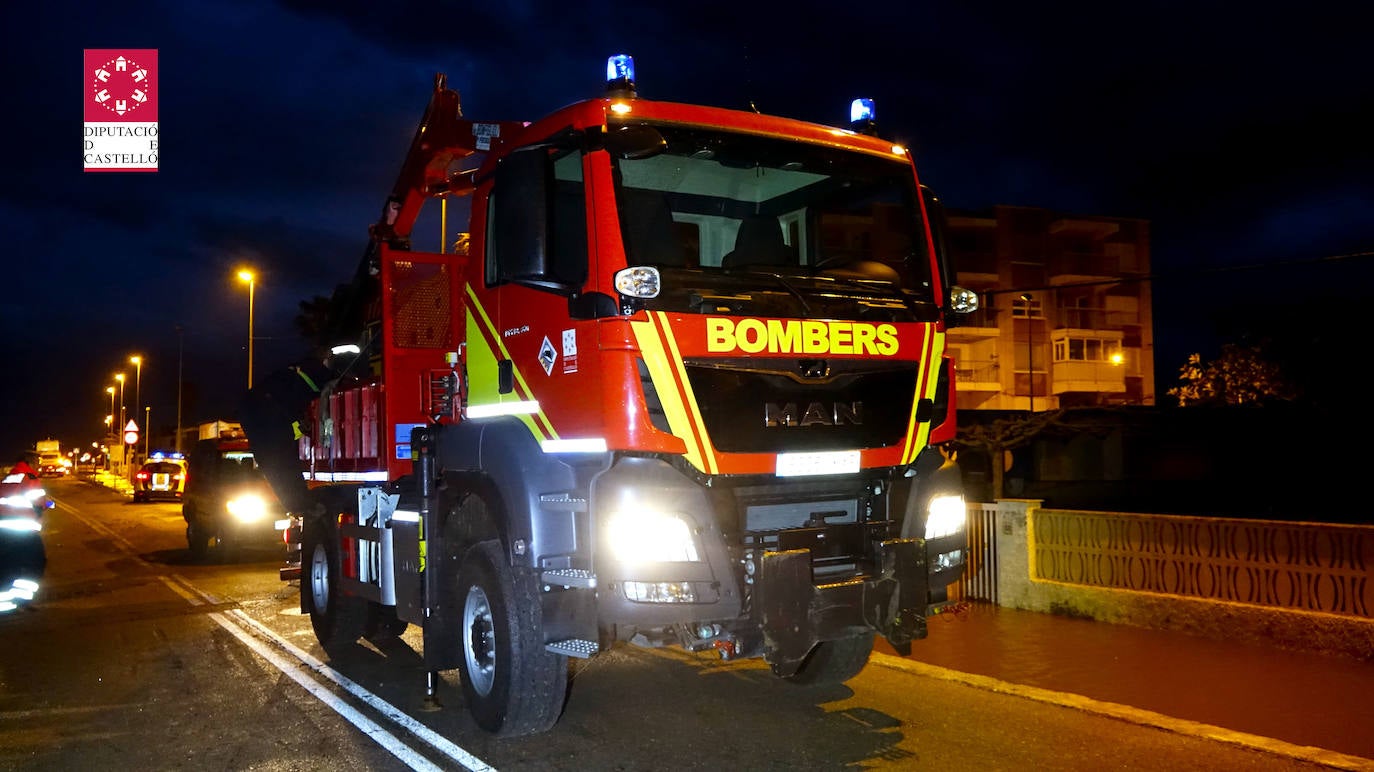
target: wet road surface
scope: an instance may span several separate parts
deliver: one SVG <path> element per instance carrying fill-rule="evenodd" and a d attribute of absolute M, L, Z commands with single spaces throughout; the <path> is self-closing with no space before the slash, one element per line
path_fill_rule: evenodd
<path fill-rule="evenodd" d="M 1374 660 L 1363 662 L 1340 657 L 1287 651 L 1172 632 L 1063 617 L 975 603 L 962 612 L 932 618 L 929 638 L 913 643 L 912 660 L 963 672 L 1139 708 L 1178 718 L 1374 760 Z M 882 641 L 876 650 L 892 653 Z"/>

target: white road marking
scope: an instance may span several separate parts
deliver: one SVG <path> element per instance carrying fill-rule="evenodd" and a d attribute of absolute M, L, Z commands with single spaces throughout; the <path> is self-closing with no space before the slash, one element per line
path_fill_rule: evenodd
<path fill-rule="evenodd" d="M 304 672 L 302 666 L 333 682 L 435 750 L 472 772 L 495 772 L 495 768 L 440 735 L 409 715 L 286 640 L 242 611 L 235 609 L 222 613 L 210 613 L 209 617 L 253 651 L 384 748 L 412 769 L 437 772 L 441 769 Z M 88 527 L 110 539 L 127 555 L 146 567 L 153 565 L 141 557 L 137 548 L 105 525 L 85 516 L 69 504 L 55 500 L 57 506 L 75 517 Z M 221 602 L 178 574 L 157 576 L 162 583 L 193 606 L 214 605 Z M 255 634 L 288 653 L 299 662 L 294 663 L 257 638 Z"/>

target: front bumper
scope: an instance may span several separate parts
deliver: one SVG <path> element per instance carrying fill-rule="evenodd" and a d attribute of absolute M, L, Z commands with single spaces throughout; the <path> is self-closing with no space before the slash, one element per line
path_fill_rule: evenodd
<path fill-rule="evenodd" d="M 872 630 L 884 636 L 899 653 L 909 653 L 911 640 L 927 637 L 926 617 L 929 595 L 924 541 L 894 538 L 878 544 L 880 572 L 873 578 L 853 578 L 826 584 L 813 584 L 811 550 L 799 549 L 763 553 L 753 607 L 764 638 L 764 657 L 778 676 L 793 675 L 818 641 L 837 640 Z"/>

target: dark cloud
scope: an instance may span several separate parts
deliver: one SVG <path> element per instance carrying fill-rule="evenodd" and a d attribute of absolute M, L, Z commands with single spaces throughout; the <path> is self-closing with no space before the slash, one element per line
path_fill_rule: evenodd
<path fill-rule="evenodd" d="M 12 80 L 13 141 L 0 191 L 0 224 L 13 267 L 0 322 L 27 333 L 12 360 L 25 375 L 0 391 L 0 453 L 31 443 L 41 435 L 88 436 L 104 414 L 103 387 L 130 352 L 145 351 L 155 416 L 173 413 L 175 359 L 199 394 L 194 419 L 218 417 L 231 406 L 246 368 L 246 292 L 232 277 L 238 264 L 251 261 L 262 277 L 256 296 L 263 365 L 299 350 L 290 325 L 300 301 L 329 292 L 352 273 L 439 72 L 462 93 L 465 115 L 480 119 L 526 120 L 599 92 L 605 55 L 635 54 L 643 97 L 767 111 L 829 124 L 840 123 L 852 97 L 874 97 L 883 133 L 913 146 L 921 175 L 955 209 L 1011 204 L 1149 220 L 1156 270 L 1169 277 L 1155 289 L 1160 381 L 1202 337 L 1226 332 L 1214 323 L 1232 290 L 1252 301 L 1296 287 L 1360 287 L 1360 260 L 1230 274 L 1196 271 L 1368 249 L 1373 241 L 1374 159 L 1366 115 L 1374 113 L 1374 69 L 1366 54 L 1370 12 L 1356 4 L 1320 2 L 1266 7 L 1166 0 L 1139 6 L 1095 2 L 934 4 L 861 11 L 818 2 L 693 4 L 374 2 L 359 0 L 220 0 L 191 4 L 152 0 L 137 6 L 5 5 L 0 22 L 12 34 L 2 55 Z M 159 49 L 162 168 L 157 174 L 83 174 L 75 150 L 81 119 L 81 49 L 116 46 Z"/>

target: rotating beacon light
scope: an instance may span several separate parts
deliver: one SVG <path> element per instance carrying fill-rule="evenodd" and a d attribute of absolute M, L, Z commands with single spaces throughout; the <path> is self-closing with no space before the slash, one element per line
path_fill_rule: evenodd
<path fill-rule="evenodd" d="M 634 65 L 633 59 L 630 55 L 621 54 L 608 57 L 606 71 L 607 92 L 610 96 L 620 98 L 632 98 L 636 97 Z"/>
<path fill-rule="evenodd" d="M 873 100 L 869 98 L 859 98 L 852 100 L 850 108 L 850 127 L 854 132 L 872 135 L 877 135 L 875 106 Z"/>

